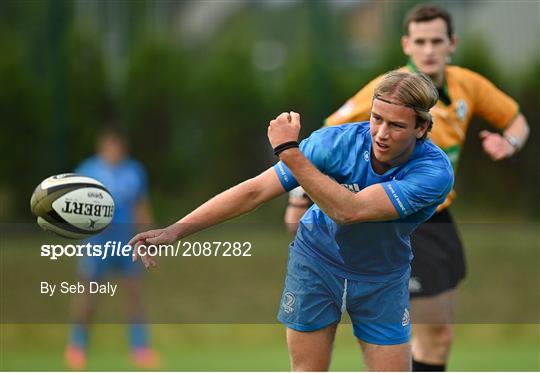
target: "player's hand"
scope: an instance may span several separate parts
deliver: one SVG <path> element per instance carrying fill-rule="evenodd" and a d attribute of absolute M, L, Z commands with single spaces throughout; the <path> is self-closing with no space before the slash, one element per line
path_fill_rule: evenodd
<path fill-rule="evenodd" d="M 128 244 L 133 247 L 133 251 L 132 260 L 135 262 L 139 257 L 146 268 L 157 266 L 155 255 L 149 255 L 153 253 L 148 253 L 148 246 L 153 244 L 157 246 L 171 244 L 177 241 L 177 236 L 171 226 L 167 227 L 168 228 L 147 231 L 138 234 L 131 239 Z"/>
<path fill-rule="evenodd" d="M 299 133 L 301 125 L 300 124 L 300 116 L 298 113 L 292 112 L 281 114 L 269 123 L 268 132 L 268 138 L 273 149 L 274 148 L 281 144 L 292 141 L 298 141 Z"/>
<path fill-rule="evenodd" d="M 514 154 L 516 150 L 504 137 L 499 134 L 485 130 L 480 132 L 480 137 L 482 141 L 483 150 L 492 160 L 497 161 L 510 157 Z"/>

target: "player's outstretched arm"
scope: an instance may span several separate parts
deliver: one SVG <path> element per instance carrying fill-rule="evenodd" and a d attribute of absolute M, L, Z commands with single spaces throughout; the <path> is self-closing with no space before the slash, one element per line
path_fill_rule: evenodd
<path fill-rule="evenodd" d="M 280 158 L 291 171 L 298 182 L 317 205 L 332 219 L 339 224 L 350 224 L 365 221 L 381 221 L 397 219 L 399 215 L 381 184 L 373 185 L 364 189 L 358 193 L 353 193 L 322 173 L 302 154 L 298 148 L 291 148 L 280 153 Z M 270 123 L 268 130 L 268 137 L 273 148 L 283 143 L 297 140 L 300 128 L 300 117 L 298 113 L 283 113 Z"/>
<path fill-rule="evenodd" d="M 187 236 L 244 214 L 253 210 L 262 204 L 286 192 L 272 167 L 256 177 L 243 182 L 217 195 L 177 222 L 165 228 L 140 233 L 131 239 L 129 244 L 134 246 L 134 260 L 138 259 L 138 246 L 143 243 L 152 245 L 171 244 Z M 155 261 L 150 256 L 142 256 L 141 259 L 146 267 L 155 266 Z"/>
<path fill-rule="evenodd" d="M 480 135 L 484 152 L 494 161 L 498 161 L 512 156 L 524 146 L 529 136 L 529 127 L 525 117 L 520 113 L 506 129 L 503 135 L 485 130 L 480 133 Z"/>

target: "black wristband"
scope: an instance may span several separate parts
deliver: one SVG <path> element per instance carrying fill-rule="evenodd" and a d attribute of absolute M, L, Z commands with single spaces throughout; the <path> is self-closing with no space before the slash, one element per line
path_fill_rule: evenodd
<path fill-rule="evenodd" d="M 286 142 L 279 145 L 274 148 L 274 153 L 276 156 L 280 156 L 278 155 L 285 150 L 292 148 L 299 148 L 299 143 L 296 141 L 288 141 L 290 142 Z"/>

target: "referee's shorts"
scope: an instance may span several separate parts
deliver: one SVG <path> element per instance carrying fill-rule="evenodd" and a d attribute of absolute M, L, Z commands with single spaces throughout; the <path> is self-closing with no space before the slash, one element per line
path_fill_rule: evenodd
<path fill-rule="evenodd" d="M 446 209 L 433 215 L 430 219 L 419 226 L 413 233 L 411 237 L 411 244 L 414 256 L 409 284 L 410 298 L 435 296 L 447 290 L 454 289 L 465 276 L 466 268 L 463 246 L 454 222 L 448 210 Z"/>

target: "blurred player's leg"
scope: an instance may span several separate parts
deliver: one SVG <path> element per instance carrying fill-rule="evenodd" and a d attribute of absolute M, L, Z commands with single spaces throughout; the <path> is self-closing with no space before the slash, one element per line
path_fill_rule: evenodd
<path fill-rule="evenodd" d="M 358 340 L 359 343 L 362 348 L 365 363 L 368 371 L 411 371 L 411 348 L 409 343 L 394 345 L 377 345 Z"/>
<path fill-rule="evenodd" d="M 140 288 L 142 288 L 141 280 L 140 276 L 124 278 L 124 285 L 127 295 L 127 302 L 128 316 L 130 321 L 129 330 L 129 344 L 131 351 L 132 361 L 136 367 L 144 369 L 156 369 L 159 365 L 159 354 L 149 347 L 148 325 L 142 321 L 145 320 Z"/>
<path fill-rule="evenodd" d="M 329 370 L 331 359 L 332 348 L 337 327 L 337 323 L 316 331 L 308 332 L 299 332 L 287 327 L 287 341 L 291 364 L 292 371 L 325 371 Z"/>
<path fill-rule="evenodd" d="M 457 298 L 457 288 L 460 281 L 465 277 L 466 267 L 463 246 L 456 226 L 449 211 L 445 209 L 434 216 L 415 231 L 411 237 L 411 243 L 415 257 L 412 263 L 412 269 L 409 287 L 411 298 L 413 329 L 412 351 L 413 355 L 413 370 L 424 371 L 424 370 L 437 371 L 445 370 L 452 343 L 452 329 L 453 315 Z"/>
<path fill-rule="evenodd" d="M 74 316 L 75 324 L 71 327 L 68 344 L 65 351 L 65 362 L 68 367 L 73 370 L 80 370 L 86 368 L 86 354 L 89 336 L 89 328 L 96 305 L 97 298 L 93 295 L 84 293 L 74 300 Z"/>
<path fill-rule="evenodd" d="M 66 366 L 73 370 L 80 370 L 85 369 L 87 360 L 87 351 L 89 335 L 89 329 L 96 306 L 97 298 L 95 295 L 84 293 L 73 299 L 73 318 L 75 322 L 70 331 L 68 344 L 65 351 L 64 357 Z M 99 281 L 103 276 L 107 269 L 108 264 L 99 258 L 91 257 L 84 257 L 78 264 L 78 271 L 81 278 L 85 281 Z"/>
<path fill-rule="evenodd" d="M 427 297 L 417 298 L 411 301 L 413 324 L 413 330 L 412 349 L 414 358 L 413 369 L 419 371 L 427 370 L 432 371 L 438 370 L 440 371 L 445 370 L 445 366 L 449 355 L 452 342 L 453 333 L 452 320 L 456 302 L 457 291 L 454 289 L 432 297 Z"/>
<path fill-rule="evenodd" d="M 75 323 L 71 328 L 68 345 L 67 345 L 64 356 L 66 365 L 73 370 L 81 370 L 85 368 L 87 359 L 86 354 L 88 344 L 90 321 L 95 308 L 95 297 L 87 294 L 82 294 L 79 302 L 75 305 L 76 309 L 75 314 Z"/>

